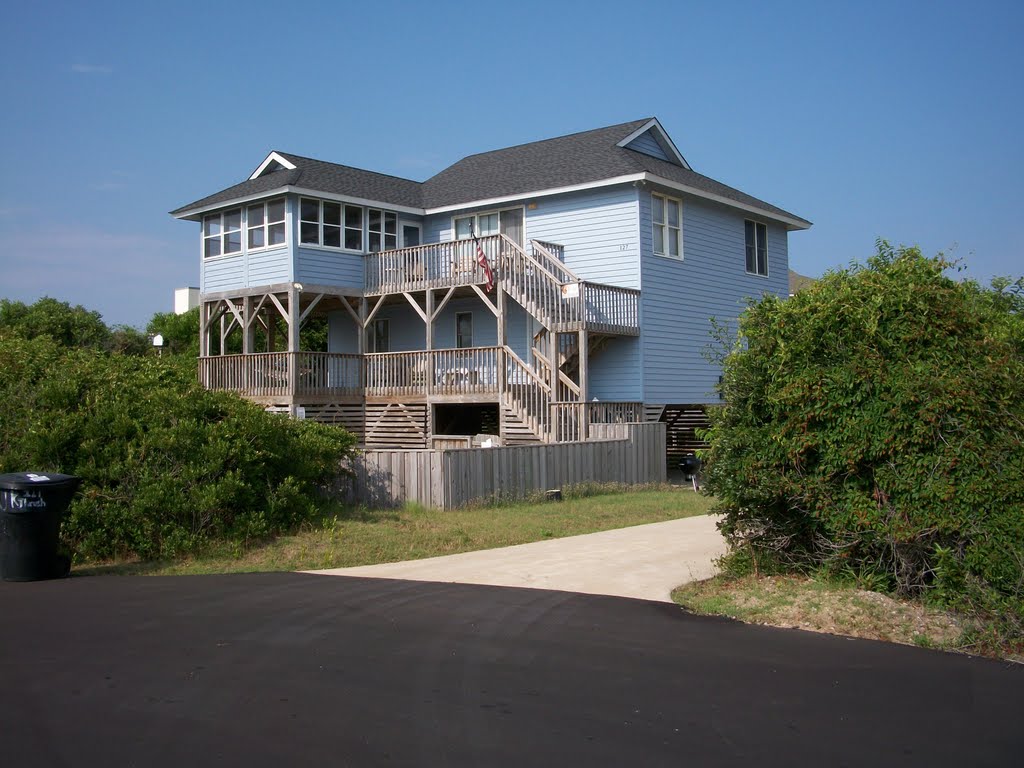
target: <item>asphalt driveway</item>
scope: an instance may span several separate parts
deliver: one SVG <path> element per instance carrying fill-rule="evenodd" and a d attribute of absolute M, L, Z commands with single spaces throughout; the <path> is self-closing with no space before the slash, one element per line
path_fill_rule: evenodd
<path fill-rule="evenodd" d="M 96 577 L 0 586 L 0 761 L 9 766 L 455 766 L 747 766 L 1001 766 L 1019 764 L 1024 742 L 1019 720 L 1024 702 L 1024 669 L 920 649 L 693 617 L 665 603 L 539 590 L 288 574 L 201 577 Z"/>

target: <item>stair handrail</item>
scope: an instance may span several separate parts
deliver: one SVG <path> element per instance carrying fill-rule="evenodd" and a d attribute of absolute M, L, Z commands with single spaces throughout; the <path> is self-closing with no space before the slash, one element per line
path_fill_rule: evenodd
<path fill-rule="evenodd" d="M 505 242 L 510 247 L 531 266 L 538 270 L 556 284 L 561 285 L 565 282 L 569 282 L 578 281 L 578 278 L 562 265 L 562 269 L 570 276 L 570 280 L 566 281 L 562 280 L 542 263 L 506 235 L 499 235 Z M 562 264 L 552 257 L 550 257 L 555 264 Z"/>
<path fill-rule="evenodd" d="M 552 272 L 559 272 L 563 273 L 564 279 L 554 278 L 562 284 L 569 283 L 579 283 L 584 281 L 549 251 L 541 241 L 531 239 L 530 243 L 534 254 L 540 254 L 544 261 L 552 267 L 545 270 L 550 274 Z M 541 261 L 535 256 L 530 256 L 536 261 Z"/>
<path fill-rule="evenodd" d="M 506 356 L 514 362 L 533 379 L 544 391 L 550 398 L 550 384 L 532 370 L 532 367 L 522 360 L 514 350 L 506 344 L 504 348 Z"/>

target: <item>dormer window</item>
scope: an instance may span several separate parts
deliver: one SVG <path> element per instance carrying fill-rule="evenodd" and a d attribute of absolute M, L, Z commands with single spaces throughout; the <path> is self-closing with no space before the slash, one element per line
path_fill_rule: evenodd
<path fill-rule="evenodd" d="M 204 257 L 208 258 L 239 253 L 242 249 L 241 214 L 241 209 L 235 209 L 220 213 L 204 216 L 203 223 Z"/>

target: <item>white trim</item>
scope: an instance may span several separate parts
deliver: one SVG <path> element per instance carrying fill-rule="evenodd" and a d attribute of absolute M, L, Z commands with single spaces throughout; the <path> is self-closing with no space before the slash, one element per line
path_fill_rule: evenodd
<path fill-rule="evenodd" d="M 761 217 L 787 224 L 792 230 L 805 230 L 810 228 L 812 223 L 781 214 L 772 213 L 758 207 L 736 201 L 726 197 L 694 188 L 694 187 L 648 173 L 643 173 L 643 180 L 698 197 L 722 203 L 728 206 L 752 213 Z"/>
<path fill-rule="evenodd" d="M 209 212 L 223 208 L 243 206 L 283 194 L 287 194 L 291 189 L 288 185 L 267 191 L 245 196 L 186 210 L 180 213 L 172 214 L 176 219 L 201 221 L 203 215 Z"/>
<path fill-rule="evenodd" d="M 625 148 L 628 144 L 653 127 L 656 127 L 662 140 L 658 142 L 663 148 L 668 150 L 668 154 L 672 155 L 682 167 L 688 170 L 692 169 L 673 142 L 656 117 L 652 119 L 617 143 L 617 146 Z"/>
<path fill-rule="evenodd" d="M 422 214 L 428 215 L 473 209 L 483 207 L 491 207 L 518 202 L 538 197 L 542 197 L 626 183 L 645 179 L 647 173 L 637 173 L 591 182 L 569 186 L 530 191 L 494 198 L 472 201 L 468 201 L 457 204 L 425 209 Z"/>
<path fill-rule="evenodd" d="M 417 229 L 418 233 L 416 246 L 423 245 L 423 226 L 421 222 L 417 222 L 406 220 L 399 218 L 398 226 L 399 228 L 399 240 L 401 248 L 410 247 L 414 247 L 405 242 L 405 227 Z"/>
<path fill-rule="evenodd" d="M 248 180 L 252 180 L 258 178 L 266 169 L 271 163 L 276 162 L 289 170 L 295 170 L 296 166 L 281 155 L 273 150 L 260 165 L 251 175 Z"/>
<path fill-rule="evenodd" d="M 314 196 L 323 199 L 360 205 L 377 207 L 408 214 L 421 216 L 465 210 L 479 207 L 494 206 L 577 191 L 599 188 L 637 181 L 650 182 L 697 197 L 719 202 L 728 206 L 786 224 L 790 230 L 806 230 L 813 226 L 810 222 L 781 214 L 772 213 L 761 208 L 740 202 L 646 172 L 575 185 L 524 192 L 506 196 L 425 209 L 414 208 L 360 198 L 347 197 L 289 185 L 260 193 L 224 201 L 174 214 L 175 218 L 185 220 L 194 220 L 206 212 L 222 208 L 233 207 L 284 193 Z"/>
<path fill-rule="evenodd" d="M 422 216 L 425 212 L 420 208 L 416 208 L 363 198 L 339 195 L 307 188 L 292 186 L 284 188 L 290 192 L 302 195 L 316 197 L 320 199 L 346 203 L 368 207 L 380 208 L 385 210 Z"/>
<path fill-rule="evenodd" d="M 424 209 L 405 206 L 379 201 L 339 195 L 291 185 L 286 185 L 281 187 L 186 210 L 172 215 L 177 219 L 184 220 L 195 220 L 207 212 L 229 207 L 235 207 L 282 194 L 296 194 L 309 197 L 367 207 L 381 208 L 390 211 L 419 216 L 425 215 Z"/>
<path fill-rule="evenodd" d="M 333 253 L 342 253 L 362 256 L 367 254 L 365 251 L 360 251 L 349 249 L 342 247 L 324 246 L 324 245 L 308 243 L 299 243 L 298 248 L 305 250 L 310 250 L 323 251 Z"/>

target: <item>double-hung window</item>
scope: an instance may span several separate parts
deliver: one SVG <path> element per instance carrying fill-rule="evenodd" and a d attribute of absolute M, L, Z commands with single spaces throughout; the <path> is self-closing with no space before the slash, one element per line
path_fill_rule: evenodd
<path fill-rule="evenodd" d="M 658 255 L 682 260 L 682 204 L 680 200 L 663 196 L 652 192 L 653 253 Z"/>
<path fill-rule="evenodd" d="M 767 229 L 765 224 L 745 219 L 745 237 L 746 273 L 768 276 L 767 246 Z"/>
<path fill-rule="evenodd" d="M 252 250 L 267 247 L 272 247 L 284 244 L 286 236 L 285 215 L 285 202 L 283 198 L 248 206 L 247 215 L 248 249 Z"/>
<path fill-rule="evenodd" d="M 479 237 L 498 234 L 500 230 L 500 218 L 498 212 L 457 217 L 454 222 L 456 239 L 465 239 L 475 235 Z"/>
<path fill-rule="evenodd" d="M 324 201 L 303 197 L 300 202 L 300 243 L 305 244 L 361 251 L 363 239 L 363 212 L 361 207 L 329 201 Z"/>
<path fill-rule="evenodd" d="M 372 209 L 368 209 L 368 251 L 373 252 L 396 249 L 398 245 L 398 219 L 396 213 Z"/>
<path fill-rule="evenodd" d="M 241 209 L 236 209 L 205 216 L 203 222 L 204 256 L 207 258 L 238 253 L 242 251 Z"/>

